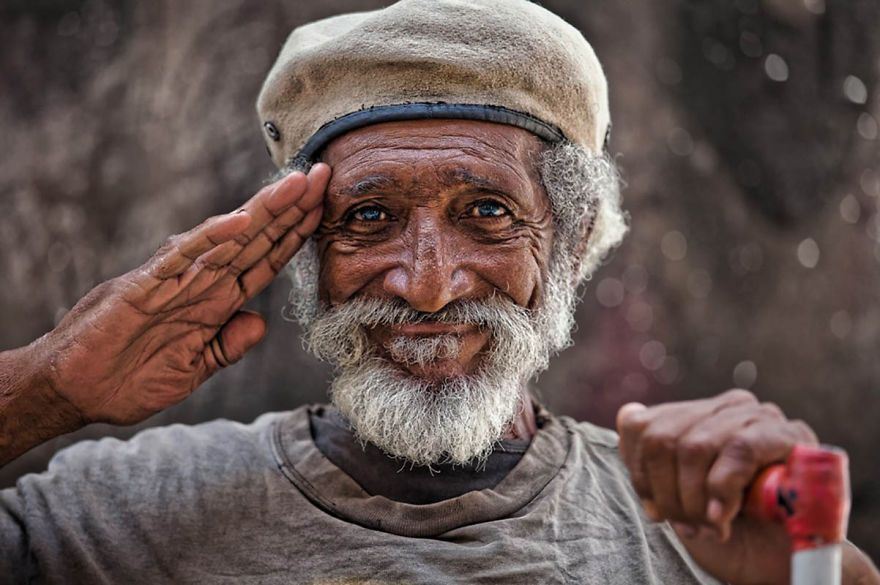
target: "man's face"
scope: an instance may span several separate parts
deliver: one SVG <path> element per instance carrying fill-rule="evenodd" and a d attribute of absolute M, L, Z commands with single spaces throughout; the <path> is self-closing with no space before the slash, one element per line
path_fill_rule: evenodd
<path fill-rule="evenodd" d="M 534 167 L 543 143 L 527 131 L 509 126 L 474 121 L 424 120 L 373 125 L 344 135 L 331 143 L 322 158 L 334 169 L 325 202 L 325 212 L 317 237 L 320 264 L 319 297 L 326 306 L 337 307 L 357 298 L 397 300 L 422 313 L 435 313 L 460 300 L 481 301 L 499 297 L 529 310 L 541 304 L 552 243 L 553 229 L 550 205 Z M 426 322 L 374 326 L 366 334 L 376 353 L 414 377 L 433 382 L 474 374 L 491 342 L 492 331 L 474 324 Z M 455 338 L 454 351 L 435 351 L 435 359 L 412 359 L 412 343 Z"/>
<path fill-rule="evenodd" d="M 526 131 L 493 123 L 436 120 L 373 125 L 332 141 L 323 158 L 333 168 L 320 229 L 287 268 L 294 282 L 288 312 L 304 326 L 304 339 L 312 354 L 337 366 L 329 395 L 360 438 L 416 465 L 483 461 L 523 408 L 522 393 L 528 380 L 547 367 L 549 356 L 570 344 L 577 283 L 625 231 L 613 161 L 567 143 L 548 148 Z M 596 248 L 584 248 L 596 225 L 600 226 Z"/>

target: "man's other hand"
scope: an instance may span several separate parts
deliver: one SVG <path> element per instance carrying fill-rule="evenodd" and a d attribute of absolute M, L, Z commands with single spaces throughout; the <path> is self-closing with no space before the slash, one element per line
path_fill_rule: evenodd
<path fill-rule="evenodd" d="M 297 171 L 260 191 L 235 212 L 210 218 L 191 231 L 170 238 L 145 265 L 96 287 L 71 309 L 55 329 L 32 344 L 32 358 L 46 365 L 42 369 L 45 382 L 60 399 L 77 411 L 83 422 L 136 423 L 186 398 L 214 372 L 238 360 L 264 336 L 267 327 L 261 315 L 241 310 L 242 306 L 266 287 L 319 225 L 324 194 L 331 172 L 326 164 L 316 164 L 307 176 Z"/>
<path fill-rule="evenodd" d="M 817 445 L 815 433 L 804 422 L 788 420 L 776 405 L 759 402 L 749 391 L 732 390 L 710 399 L 664 404 L 648 408 L 631 402 L 620 409 L 617 418 L 621 454 L 630 474 L 635 490 L 644 503 L 647 515 L 655 521 L 668 520 L 696 561 L 717 578 L 733 584 L 760 583 L 788 583 L 791 541 L 782 525 L 755 521 L 741 515 L 745 491 L 762 469 L 771 464 L 783 462 L 797 443 Z"/>

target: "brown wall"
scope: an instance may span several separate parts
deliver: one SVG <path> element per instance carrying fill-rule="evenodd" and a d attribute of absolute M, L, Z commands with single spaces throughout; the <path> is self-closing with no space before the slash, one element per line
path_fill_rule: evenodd
<path fill-rule="evenodd" d="M 824 441 L 846 447 L 852 459 L 854 505 L 850 536 L 880 558 L 880 470 L 874 450 L 880 443 L 880 160 L 878 156 L 880 7 L 875 0 L 595 0 L 542 2 L 580 28 L 593 43 L 610 79 L 614 125 L 612 146 L 626 173 L 625 201 L 632 216 L 632 234 L 585 291 L 574 348 L 561 354 L 540 381 L 543 399 L 556 411 L 608 425 L 620 403 L 634 399 L 649 402 L 709 396 L 739 383 L 810 423 Z M 386 3 L 331 0 L 319 2 L 219 0 L 157 1 L 6 0 L 0 16 L 0 349 L 22 345 L 43 333 L 93 284 L 134 267 L 168 236 L 241 202 L 272 172 L 251 103 L 286 33 L 298 23 L 348 10 L 372 8 Z M 249 421 L 259 413 L 323 399 L 329 371 L 302 353 L 297 328 L 279 318 L 288 285 L 279 280 L 254 305 L 270 318 L 270 337 L 238 366 L 217 376 L 188 401 L 133 429 L 93 427 L 42 446 L 0 471 L 0 485 L 10 485 L 22 473 L 43 469 L 52 452 L 74 441 L 109 434 L 128 436 L 145 426 L 226 417 Z"/>

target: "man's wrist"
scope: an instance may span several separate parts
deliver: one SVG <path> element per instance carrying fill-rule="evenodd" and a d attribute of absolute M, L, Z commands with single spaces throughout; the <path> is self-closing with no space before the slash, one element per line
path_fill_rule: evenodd
<path fill-rule="evenodd" d="M 30 449 L 52 438 L 76 430 L 85 424 L 78 410 L 54 390 L 48 374 L 49 357 L 43 337 L 30 345 L 0 353 L 0 465 L 4 465 Z"/>

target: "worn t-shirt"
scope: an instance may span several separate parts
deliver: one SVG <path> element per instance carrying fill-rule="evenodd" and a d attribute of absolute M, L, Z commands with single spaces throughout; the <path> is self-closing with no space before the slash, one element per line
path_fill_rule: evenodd
<path fill-rule="evenodd" d="M 459 496 L 471 491 L 494 488 L 518 463 L 527 450 L 530 439 L 507 439 L 498 441 L 484 462 L 467 464 L 437 463 L 430 466 L 413 466 L 397 458 L 392 458 L 370 443 L 361 444 L 357 439 L 349 423 L 335 407 L 314 408 L 310 413 L 311 432 L 316 445 L 323 455 L 358 483 L 368 494 L 384 496 L 394 501 L 415 504 L 428 504 Z"/>
<path fill-rule="evenodd" d="M 193 426 L 176 425 L 144 431 L 125 443 L 111 438 L 80 443 L 57 454 L 46 473 L 24 476 L 14 488 L 0 492 L 0 583 L 303 583 L 307 584 L 400 583 L 546 583 L 659 584 L 716 583 L 695 564 L 668 526 L 646 520 L 617 454 L 615 433 L 563 417 L 539 416 L 539 429 L 519 461 L 496 485 L 428 504 L 412 504 L 369 493 L 323 454 L 313 439 L 310 421 L 324 406 L 263 415 L 249 426 L 224 420 Z"/>

